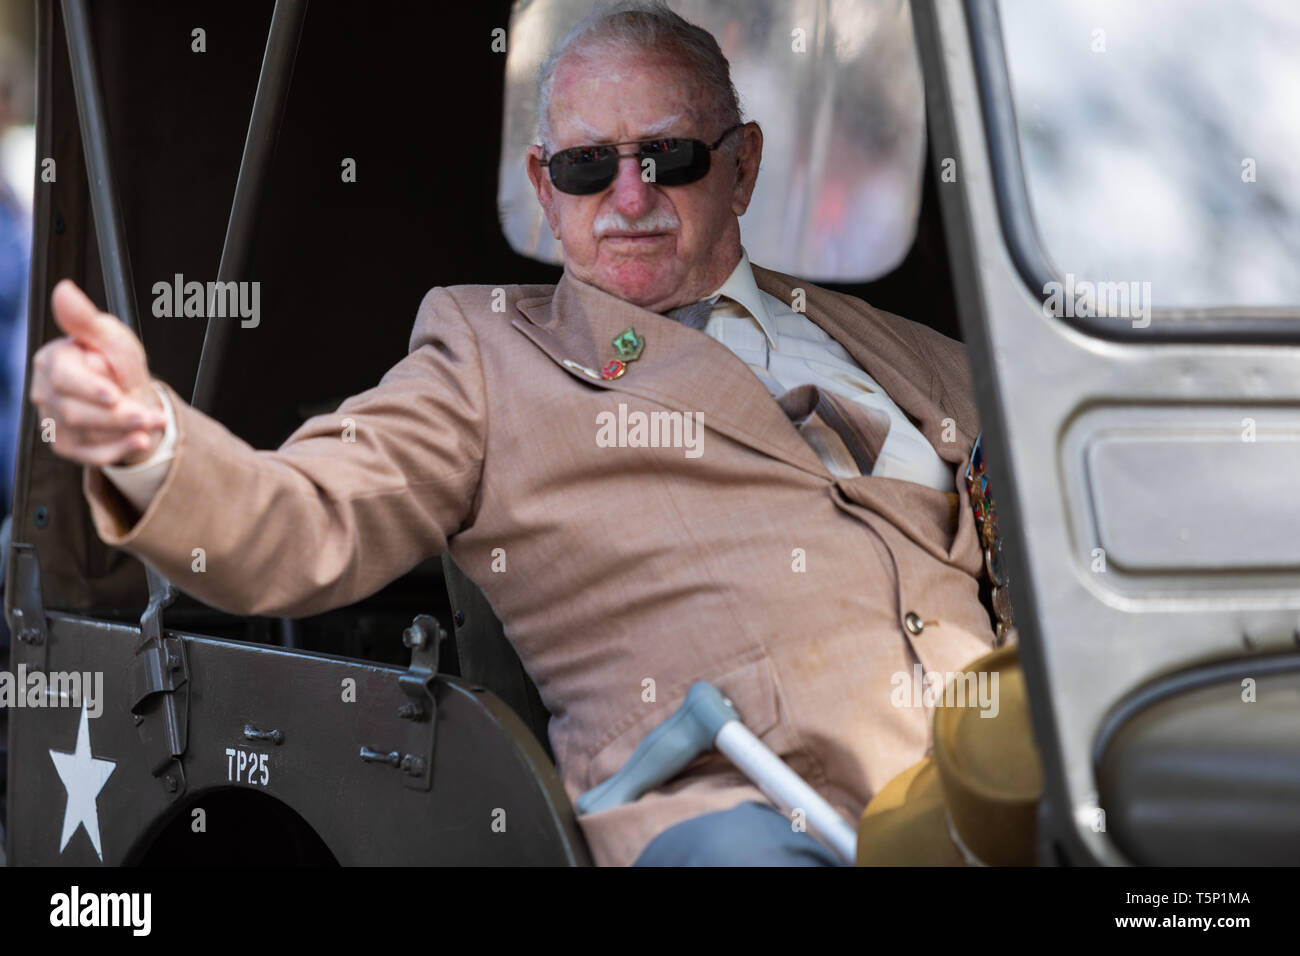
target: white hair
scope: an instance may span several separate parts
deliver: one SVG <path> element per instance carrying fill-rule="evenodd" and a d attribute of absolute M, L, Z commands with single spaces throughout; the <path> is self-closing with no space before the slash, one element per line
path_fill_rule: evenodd
<path fill-rule="evenodd" d="M 594 10 L 574 27 L 556 46 L 539 68 L 538 126 L 541 143 L 549 151 L 552 145 L 549 112 L 554 76 L 558 66 L 567 57 L 609 52 L 627 54 L 645 51 L 671 51 L 682 59 L 706 91 L 720 125 L 717 132 L 741 122 L 739 98 L 730 76 L 729 64 L 712 34 L 682 18 L 661 2 L 641 0 Z M 726 145 L 734 145 L 734 137 Z"/>

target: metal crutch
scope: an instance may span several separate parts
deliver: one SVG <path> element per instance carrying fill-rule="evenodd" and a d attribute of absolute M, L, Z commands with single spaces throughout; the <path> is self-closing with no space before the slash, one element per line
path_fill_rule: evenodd
<path fill-rule="evenodd" d="M 855 861 L 857 837 L 854 828 L 782 760 L 745 727 L 732 702 L 708 682 L 694 683 L 678 710 L 647 735 L 620 770 L 604 782 L 580 795 L 575 806 L 580 814 L 594 813 L 629 803 L 680 773 L 697 756 L 715 747 L 726 756 L 788 817 L 797 809 L 804 813 L 809 833 L 850 864 Z"/>

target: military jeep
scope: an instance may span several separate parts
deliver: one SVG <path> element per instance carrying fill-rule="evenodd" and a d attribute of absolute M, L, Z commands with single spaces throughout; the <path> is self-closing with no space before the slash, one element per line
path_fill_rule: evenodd
<path fill-rule="evenodd" d="M 1282 169 L 1300 150 L 1283 123 L 1245 144 L 1220 102 L 1183 96 L 1173 54 L 1135 56 L 1143 14 L 1080 10 L 1053 21 L 1022 0 L 932 0 L 673 5 L 717 34 L 742 76 L 772 73 L 813 164 L 773 158 L 775 182 L 745 222 L 751 257 L 922 322 L 969 345 L 1044 781 L 1037 836 L 1041 864 L 1295 863 L 1300 856 L 1299 544 L 1290 484 L 1300 464 L 1300 318 L 1296 305 L 1297 199 Z M 434 284 L 555 282 L 561 272 L 516 199 L 520 141 L 528 136 L 527 69 L 586 3 L 341 4 L 38 0 L 38 152 L 58 173 L 37 182 L 28 353 L 58 334 L 48 307 L 52 285 L 68 276 L 141 335 L 153 372 L 255 447 L 274 448 L 305 419 L 372 385 L 404 353 L 417 303 Z M 546 710 L 483 594 L 447 559 L 426 561 L 366 600 L 306 619 L 243 618 L 203 605 L 94 533 L 82 493 L 82 471 L 50 452 L 31 403 L 25 407 L 12 527 L 2 549 L 11 674 L 102 674 L 101 714 L 55 705 L 69 689 L 42 679 L 30 705 L 7 707 L 5 853 L 12 864 L 587 864 L 591 860 L 549 753 Z M 818 174 L 853 176 L 895 147 L 907 196 L 896 250 L 863 267 L 862 235 L 846 231 L 840 260 L 764 261 L 762 237 L 787 225 L 807 249 L 850 200 L 818 192 Z M 261 322 L 187 316 L 156 307 L 156 283 L 259 281 Z M 1242 6 L 1250 40 L 1221 55 L 1255 62 L 1296 40 L 1295 19 L 1262 1 Z M 884 62 L 913 88 L 888 87 L 893 109 L 873 112 L 846 89 L 865 85 L 868 39 L 902 29 Z M 1152 232 L 1154 182 L 1205 215 L 1186 219 L 1186 247 L 1171 255 Z M 1256 241 L 1254 282 L 1241 285 L 1242 257 L 1219 248 L 1213 270 L 1196 257 L 1213 230 Z M 1205 58 L 1221 12 L 1193 2 L 1176 35 Z M 1168 166 L 1169 142 L 1184 132 L 1215 161 Z M 802 29 L 817 65 L 768 56 Z M 781 220 L 783 192 L 828 217 Z M 1138 183 L 1121 203 L 1107 190 L 1126 174 Z M 1085 215 L 1087 200 L 1111 202 L 1105 215 Z"/>

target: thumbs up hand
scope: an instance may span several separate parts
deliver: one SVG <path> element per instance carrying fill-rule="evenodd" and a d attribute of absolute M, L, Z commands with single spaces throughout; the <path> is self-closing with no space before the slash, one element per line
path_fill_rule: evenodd
<path fill-rule="evenodd" d="M 150 457 L 163 436 L 166 420 L 161 401 L 153 386 L 142 343 L 120 320 L 101 311 L 70 279 L 58 282 L 51 295 L 54 319 L 66 336 L 44 344 L 33 356 L 30 396 L 42 419 L 49 418 L 54 422 L 52 449 L 66 459 L 91 466 L 135 464 Z"/>

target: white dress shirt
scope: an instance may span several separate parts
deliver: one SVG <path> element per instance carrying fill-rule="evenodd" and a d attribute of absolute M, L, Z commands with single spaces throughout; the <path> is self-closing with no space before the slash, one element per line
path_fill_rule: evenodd
<path fill-rule="evenodd" d="M 727 347 L 751 368 L 774 396 L 807 383 L 846 399 L 887 413 L 891 426 L 871 474 L 912 481 L 946 492 L 953 491 L 954 472 L 871 376 L 858 366 L 844 348 L 807 317 L 793 311 L 786 303 L 759 289 L 744 249 L 739 262 L 723 285 L 710 298 L 716 303 L 703 332 Z M 129 466 L 103 466 L 103 472 L 132 504 L 143 513 L 164 480 L 176 445 L 175 413 L 164 391 L 158 388 L 167 419 L 165 435 L 152 456 L 144 462 Z M 813 445 L 831 472 L 839 477 L 857 474 L 857 467 L 822 444 Z"/>
<path fill-rule="evenodd" d="M 946 492 L 954 491 L 955 467 L 943 461 L 932 446 L 880 386 L 826 331 L 779 299 L 759 289 L 744 249 L 740 260 L 730 276 L 710 298 L 717 302 L 703 331 L 745 361 L 774 396 L 808 383 L 846 400 L 886 413 L 891 423 L 872 475 L 912 481 Z M 813 444 L 830 471 L 840 477 L 859 474 L 855 464 L 831 456 L 828 449 Z"/>

